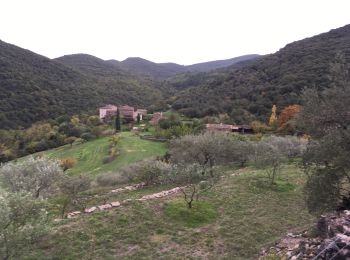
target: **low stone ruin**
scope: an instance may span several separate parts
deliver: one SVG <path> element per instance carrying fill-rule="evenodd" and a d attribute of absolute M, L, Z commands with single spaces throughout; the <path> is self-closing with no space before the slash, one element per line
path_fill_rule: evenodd
<path fill-rule="evenodd" d="M 275 245 L 261 251 L 258 259 L 273 259 L 270 257 L 276 257 L 279 259 L 289 259 L 293 260 L 306 259 L 315 259 L 331 260 L 350 259 L 350 211 L 344 209 L 344 211 L 332 213 L 321 216 L 314 229 L 304 231 L 299 234 L 294 234 L 290 233 L 284 238 L 277 242 Z"/>
<path fill-rule="evenodd" d="M 127 186 L 123 188 L 119 188 L 112 190 L 111 189 L 111 193 L 119 193 L 129 191 L 134 191 L 142 188 L 146 186 L 146 183 L 142 182 L 143 183 L 134 184 L 136 185 Z"/>
<path fill-rule="evenodd" d="M 118 201 L 107 203 L 102 205 L 94 206 L 90 208 L 85 209 L 84 212 L 78 211 L 71 212 L 67 214 L 67 218 L 73 218 L 83 213 L 88 213 L 86 214 L 92 213 L 98 210 L 102 211 L 107 210 L 108 210 L 114 207 L 118 207 L 133 200 L 134 199 L 126 199 L 121 203 Z M 182 189 L 181 187 L 177 187 L 172 189 L 153 194 L 145 195 L 141 198 L 135 200 L 139 200 L 141 201 L 151 199 L 160 198 L 176 193 Z M 130 190 L 134 190 L 139 189 L 139 188 L 144 186 L 143 182 L 142 184 L 137 184 L 132 186 L 128 186 L 120 189 L 124 191 Z"/>
<path fill-rule="evenodd" d="M 80 212 L 82 211 L 73 211 L 75 212 L 71 212 L 67 214 L 67 218 L 69 218 L 69 219 L 74 217 L 82 213 Z"/>
<path fill-rule="evenodd" d="M 153 194 L 145 195 L 140 199 L 138 200 L 146 200 L 151 199 L 160 198 L 170 195 L 174 193 L 176 193 L 182 189 L 179 187 L 175 187 L 177 188 L 169 189 L 171 190 L 162 191 L 158 193 Z"/>

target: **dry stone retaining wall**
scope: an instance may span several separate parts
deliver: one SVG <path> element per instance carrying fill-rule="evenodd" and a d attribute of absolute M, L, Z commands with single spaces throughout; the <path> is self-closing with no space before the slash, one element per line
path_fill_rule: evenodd
<path fill-rule="evenodd" d="M 121 206 L 123 203 L 127 203 L 128 201 L 132 201 L 132 199 L 127 199 L 122 202 L 117 201 L 101 205 L 91 207 L 84 210 L 84 212 L 78 211 L 71 212 L 67 214 L 67 218 L 73 218 L 83 213 L 85 213 L 89 214 L 94 212 L 98 210 L 101 211 L 112 209 L 112 208 Z M 152 199 L 161 198 L 178 192 L 183 188 L 181 187 L 177 187 L 172 189 L 163 191 L 157 193 L 146 195 L 145 195 L 139 199 L 135 199 L 141 201 Z M 138 187 L 135 185 L 117 189 L 110 192 L 115 193 L 127 191 L 139 189 L 139 187 L 144 187 L 144 184 L 136 184 L 139 185 Z"/>

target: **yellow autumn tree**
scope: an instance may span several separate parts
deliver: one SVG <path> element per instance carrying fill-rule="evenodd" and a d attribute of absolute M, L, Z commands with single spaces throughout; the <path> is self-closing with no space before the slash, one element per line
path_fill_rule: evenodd
<path fill-rule="evenodd" d="M 276 112 L 277 108 L 276 105 L 273 105 L 273 106 L 271 110 L 271 115 L 269 119 L 269 126 L 272 127 L 276 127 L 277 125 L 277 117 Z"/>

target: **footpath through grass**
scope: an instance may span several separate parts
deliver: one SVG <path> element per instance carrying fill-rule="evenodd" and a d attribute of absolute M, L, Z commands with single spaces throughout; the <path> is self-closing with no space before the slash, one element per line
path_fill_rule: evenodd
<path fill-rule="evenodd" d="M 289 232 L 310 226 L 314 219 L 306 210 L 301 191 L 305 181 L 305 176 L 293 165 L 286 165 L 279 177 L 277 186 L 273 188 L 266 185 L 265 175 L 263 171 L 247 168 L 236 171 L 239 175 L 232 175 L 233 171 L 227 172 L 217 185 L 204 196 L 195 214 L 188 214 L 185 209 L 180 209 L 181 193 L 167 198 L 144 201 L 132 201 L 118 208 L 103 212 L 97 212 L 90 215 L 84 215 L 75 219 L 65 220 L 55 223 L 51 233 L 38 244 L 32 255 L 26 257 L 32 259 L 166 259 L 256 259 L 259 251 L 262 247 L 272 243 Z M 154 188 L 142 190 L 142 193 L 154 193 Z M 115 196 L 128 196 L 132 197 L 133 191 Z M 113 200 L 119 199 L 114 196 Z M 201 216 L 202 212 L 206 215 Z"/>
<path fill-rule="evenodd" d="M 118 153 L 119 153 L 116 159 L 109 163 L 104 164 L 103 161 L 104 157 L 108 155 L 109 137 L 106 137 L 72 146 L 67 145 L 41 153 L 53 158 L 61 159 L 66 158 L 73 158 L 77 160 L 77 164 L 73 168 L 68 170 L 68 173 L 74 175 L 79 174 L 88 175 L 93 177 L 101 173 L 112 171 L 116 171 L 122 167 L 134 162 L 152 157 L 164 155 L 167 150 L 167 144 L 158 142 L 154 142 L 140 139 L 139 137 L 130 132 L 124 132 L 119 135 L 121 135 L 121 139 L 117 146 Z"/>

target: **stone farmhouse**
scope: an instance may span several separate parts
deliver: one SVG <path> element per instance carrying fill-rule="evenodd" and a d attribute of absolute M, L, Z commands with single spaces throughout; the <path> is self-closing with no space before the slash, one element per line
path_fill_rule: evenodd
<path fill-rule="evenodd" d="M 118 107 L 114 105 L 109 104 L 100 108 L 99 109 L 99 116 L 101 120 L 106 120 L 111 119 L 114 115 L 115 117 L 119 108 L 120 117 L 121 116 L 128 121 L 137 121 L 137 116 L 140 115 L 140 119 L 141 121 L 143 116 L 147 115 L 147 110 L 145 109 L 137 109 L 133 107 L 126 105 L 120 106 Z"/>

